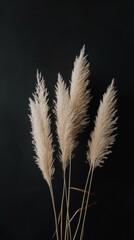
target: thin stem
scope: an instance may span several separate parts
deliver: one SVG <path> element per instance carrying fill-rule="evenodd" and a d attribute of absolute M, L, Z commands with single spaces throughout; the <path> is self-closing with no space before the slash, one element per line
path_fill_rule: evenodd
<path fill-rule="evenodd" d="M 70 220 L 69 217 L 70 218 L 69 214 L 70 200 L 70 193 L 71 179 L 71 168 L 72 166 L 71 161 L 71 157 L 70 155 L 69 168 L 69 176 L 68 187 L 67 200 L 67 204 L 68 220 L 67 218 L 66 216 L 66 223 L 65 227 L 66 225 L 65 230 L 66 232 L 69 227 L 69 233 L 70 239 L 72 239 L 71 228 L 70 224 Z M 68 222 L 67 224 L 67 219 L 68 221 Z"/>
<path fill-rule="evenodd" d="M 69 170 L 69 179 L 68 192 L 68 211 L 69 213 L 70 203 L 70 196 L 71 190 L 70 192 L 71 182 L 71 178 L 72 164 L 72 160 L 70 155 L 70 159 Z M 72 240 L 71 228 L 70 221 L 70 216 L 69 214 L 69 218 L 68 221 L 69 219 L 68 225 L 69 223 L 69 229 L 70 239 Z"/>
<path fill-rule="evenodd" d="M 59 240 L 58 228 L 57 217 L 55 204 L 53 190 L 52 185 L 50 185 L 50 192 L 52 201 L 54 216 L 55 222 L 56 232 L 56 236 L 57 240 Z"/>
<path fill-rule="evenodd" d="M 67 193 L 66 180 L 66 170 L 64 170 L 64 189 L 66 201 L 66 209 L 67 207 Z M 66 240 L 66 234 L 67 236 L 66 229 L 66 224 L 65 226 L 65 231 L 64 240 Z M 66 217 L 67 219 L 68 212 L 66 213 Z"/>
<path fill-rule="evenodd" d="M 80 224 L 82 216 L 83 209 L 85 200 L 86 193 L 88 185 L 89 179 L 91 172 L 91 166 L 90 166 L 87 177 L 85 187 L 82 201 L 81 208 L 81 209 L 78 222 L 76 230 L 74 235 L 73 240 L 75 240 L 77 234 Z"/>
<path fill-rule="evenodd" d="M 63 187 L 62 194 L 61 207 L 60 214 L 61 212 L 61 219 L 60 230 L 60 234 L 61 240 L 62 240 L 62 236 L 63 232 L 62 234 L 63 226 L 63 210 L 64 196 L 64 192 L 65 194 L 64 190 L 64 186 L 65 182 L 64 184 L 65 178 L 65 176 L 63 176 L 64 180 L 63 178 Z"/>
<path fill-rule="evenodd" d="M 69 189 L 77 191 L 84 193 L 85 190 L 84 190 L 80 188 L 72 187 Z M 96 196 L 96 194 L 90 193 L 90 195 Z M 88 191 L 85 192 L 88 193 Z"/>
<path fill-rule="evenodd" d="M 67 191 L 66 177 L 65 175 L 66 173 L 65 169 L 64 172 L 64 180 L 65 178 L 64 187 L 66 202 L 66 211 L 67 209 L 66 217 L 66 222 L 67 224 L 67 220 L 69 223 L 69 211 L 67 205 L 68 200 Z M 64 240 L 66 240 L 67 237 L 68 239 L 68 233 L 66 229 L 66 224 L 65 225 L 65 231 Z"/>
<path fill-rule="evenodd" d="M 70 220 L 70 224 L 71 223 L 75 216 L 82 210 L 82 211 L 87 207 L 83 207 L 83 209 L 80 208 L 76 210 L 76 211 L 73 215 Z M 88 204 L 88 208 L 96 204 L 97 201 L 95 201 L 95 202 L 89 205 Z M 85 203 L 86 205 L 86 202 Z"/>
<path fill-rule="evenodd" d="M 82 228 L 81 229 L 80 240 L 82 240 L 83 236 L 84 228 L 85 221 L 87 212 L 87 210 L 89 199 L 91 188 L 93 175 L 94 169 L 93 167 L 90 167 L 91 171 L 91 176 L 90 180 L 88 193 L 86 202 L 86 206 L 83 219 Z"/>

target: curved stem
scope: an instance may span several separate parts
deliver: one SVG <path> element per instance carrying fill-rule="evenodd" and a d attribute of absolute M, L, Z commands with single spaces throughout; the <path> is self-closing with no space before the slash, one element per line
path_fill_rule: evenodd
<path fill-rule="evenodd" d="M 83 209 L 85 200 L 85 197 L 88 185 L 90 175 L 91 171 L 91 165 L 88 172 L 88 173 L 86 182 L 83 196 L 81 207 L 81 209 L 78 222 L 76 230 L 74 235 L 73 240 L 75 240 L 77 234 L 80 224 L 82 216 Z"/>
<path fill-rule="evenodd" d="M 80 240 L 82 240 L 83 237 L 84 227 L 86 216 L 87 210 L 89 199 L 91 189 L 92 181 L 93 176 L 94 168 L 91 167 L 91 176 L 90 180 L 88 193 L 87 197 L 85 210 L 83 220 L 81 231 L 80 238 Z"/>
<path fill-rule="evenodd" d="M 80 211 L 85 209 L 87 207 L 83 207 L 83 209 L 80 208 L 76 210 L 76 211 L 73 215 L 70 220 L 70 224 L 72 221 L 75 217 Z M 95 201 L 95 202 L 89 205 L 88 204 L 88 208 L 96 204 L 97 201 Z M 85 201 L 85 203 L 86 203 L 86 202 Z"/>

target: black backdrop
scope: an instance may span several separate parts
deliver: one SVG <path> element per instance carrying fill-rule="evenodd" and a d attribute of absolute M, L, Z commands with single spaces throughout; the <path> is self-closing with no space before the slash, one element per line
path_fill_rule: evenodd
<path fill-rule="evenodd" d="M 134 62 L 133 54 L 134 34 L 133 1 L 52 1 L 46 0 L 30 1 L 0 0 L 0 154 L 0 240 L 15 239 L 19 240 L 50 239 L 54 229 L 53 215 L 49 191 L 40 171 L 34 163 L 31 141 L 28 102 L 35 88 L 37 67 L 45 77 L 50 99 L 49 105 L 53 107 L 54 88 L 57 78 L 57 73 L 61 72 L 68 84 L 70 78 L 74 60 L 85 43 L 91 73 L 90 77 L 91 81 L 90 86 L 93 97 L 89 111 L 91 124 L 85 133 L 81 134 L 79 147 L 77 148 L 73 166 L 72 185 L 84 187 L 88 167 L 85 161 L 85 149 L 87 138 L 93 126 L 93 122 L 100 98 L 114 76 L 116 87 L 118 91 L 118 136 L 112 152 L 102 169 L 96 169 L 91 192 L 96 195 L 89 201 L 97 203 L 89 209 L 85 229 L 85 239 L 97 240 L 129 239 L 134 239 L 134 181 L 133 140 L 134 120 L 133 113 L 134 93 L 133 66 Z M 53 180 L 57 209 L 59 209 L 62 185 L 62 178 L 60 165 L 56 157 L 55 165 L 57 169 Z M 72 193 L 72 209 L 79 206 L 80 193 Z"/>

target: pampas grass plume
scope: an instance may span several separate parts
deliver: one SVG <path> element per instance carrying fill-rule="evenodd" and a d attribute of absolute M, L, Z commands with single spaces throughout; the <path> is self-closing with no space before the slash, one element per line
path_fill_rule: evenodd
<path fill-rule="evenodd" d="M 49 110 L 47 98 L 48 96 L 47 89 L 46 89 L 44 84 L 44 80 L 40 73 L 37 70 L 37 84 L 35 93 L 33 95 L 33 99 L 35 100 L 29 99 L 30 103 L 29 105 L 31 114 L 30 115 L 31 124 L 32 128 L 32 132 L 33 144 L 36 156 L 36 162 L 38 166 L 42 172 L 44 178 L 50 187 L 51 183 L 51 179 L 53 175 L 54 171 L 53 160 L 53 154 L 54 150 L 52 144 L 52 136 L 50 130 L 50 126 L 51 122 L 50 117 L 48 112 Z"/>
<path fill-rule="evenodd" d="M 89 122 L 88 119 L 89 121 L 87 114 L 87 110 L 89 106 L 90 98 L 90 92 L 87 88 L 89 84 L 89 79 L 88 79 L 90 71 L 89 70 L 89 64 L 87 60 L 87 56 L 85 56 L 85 46 L 83 46 L 78 57 L 76 57 L 74 64 L 74 68 L 73 68 L 71 80 L 70 85 L 70 98 L 72 111 L 76 112 L 75 113 L 74 122 L 74 132 L 75 138 L 78 134 L 78 133 L 82 132 Z"/>
<path fill-rule="evenodd" d="M 79 133 L 83 131 L 85 127 L 88 123 L 87 110 L 89 106 L 90 98 L 90 93 L 87 89 L 89 82 L 88 78 L 89 74 L 89 65 L 86 58 L 85 53 L 85 47 L 83 47 L 81 51 L 79 56 L 75 60 L 70 85 L 70 89 L 66 87 L 66 85 L 63 80 L 60 74 L 58 76 L 58 82 L 56 88 L 56 99 L 55 108 L 57 131 L 58 139 L 60 147 L 61 152 L 60 157 L 64 169 L 66 168 L 69 162 L 70 157 L 77 144 L 77 137 Z"/>
<path fill-rule="evenodd" d="M 58 76 L 58 80 L 56 88 L 56 98 L 55 107 L 56 121 L 58 140 L 60 148 L 60 159 L 62 163 L 63 169 L 65 170 L 69 162 L 70 154 L 73 150 L 76 144 L 75 140 L 72 134 L 73 126 L 74 113 L 72 111 L 70 103 L 69 90 L 66 85 L 61 75 L 59 73 Z"/>
<path fill-rule="evenodd" d="M 93 131 L 91 134 L 91 140 L 88 141 L 88 145 L 89 149 L 87 153 L 87 158 L 92 167 L 95 168 L 102 165 L 107 156 L 111 151 L 110 149 L 113 144 L 115 140 L 115 136 L 112 132 L 116 129 L 115 126 L 117 120 L 115 107 L 116 105 L 116 91 L 114 87 L 114 80 L 112 80 L 112 82 L 109 87 L 108 87 L 106 92 L 103 96 L 103 98 L 101 102 L 100 100 L 100 105 L 98 111 L 95 122 L 95 126 Z"/>

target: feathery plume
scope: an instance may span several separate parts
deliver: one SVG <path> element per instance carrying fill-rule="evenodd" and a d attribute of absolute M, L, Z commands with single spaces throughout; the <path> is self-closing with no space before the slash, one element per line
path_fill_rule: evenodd
<path fill-rule="evenodd" d="M 115 109 L 116 105 L 116 92 L 114 86 L 114 80 L 112 80 L 112 82 L 109 87 L 108 87 L 106 92 L 103 96 L 103 98 L 101 102 L 100 100 L 100 104 L 96 118 L 95 123 L 94 131 L 91 134 L 91 140 L 88 141 L 88 145 L 89 149 L 87 153 L 87 158 L 92 167 L 94 168 L 102 165 L 107 156 L 111 151 L 110 149 L 113 144 L 115 140 L 115 136 L 112 132 L 116 129 L 115 126 L 117 119 L 116 114 L 117 110 Z"/>
<path fill-rule="evenodd" d="M 55 106 L 56 122 L 58 139 L 60 147 L 61 152 L 60 157 L 60 159 L 62 163 L 63 169 L 65 170 L 68 164 L 68 163 L 70 156 L 70 152 L 71 154 L 76 144 L 75 140 L 72 135 L 73 123 L 74 114 L 71 109 L 70 102 L 69 91 L 65 83 L 60 74 L 58 74 L 58 80 L 56 88 L 56 99 Z"/>
<path fill-rule="evenodd" d="M 54 150 L 52 144 L 52 137 L 50 127 L 51 122 L 50 117 L 48 113 L 49 110 L 47 97 L 48 97 L 47 89 L 46 89 L 44 84 L 44 80 L 40 73 L 37 70 L 37 84 L 35 93 L 33 95 L 34 100 L 30 99 L 30 103 L 29 105 L 31 113 L 30 118 L 32 128 L 32 132 L 33 144 L 36 155 L 36 162 L 38 166 L 42 172 L 44 178 L 50 187 L 51 183 L 51 180 L 54 172 L 53 159 L 53 154 Z"/>
<path fill-rule="evenodd" d="M 74 119 L 74 126 L 75 126 L 73 135 L 74 134 L 76 138 L 78 134 L 78 133 L 82 132 L 86 126 L 88 122 L 87 110 L 89 106 L 90 98 L 90 92 L 87 88 L 89 83 L 89 78 L 88 80 L 89 74 L 89 64 L 87 61 L 85 54 L 85 46 L 83 46 L 78 57 L 76 57 L 74 64 L 74 68 L 72 72 L 71 82 L 70 89 L 70 93 L 71 107 L 75 114 Z"/>

